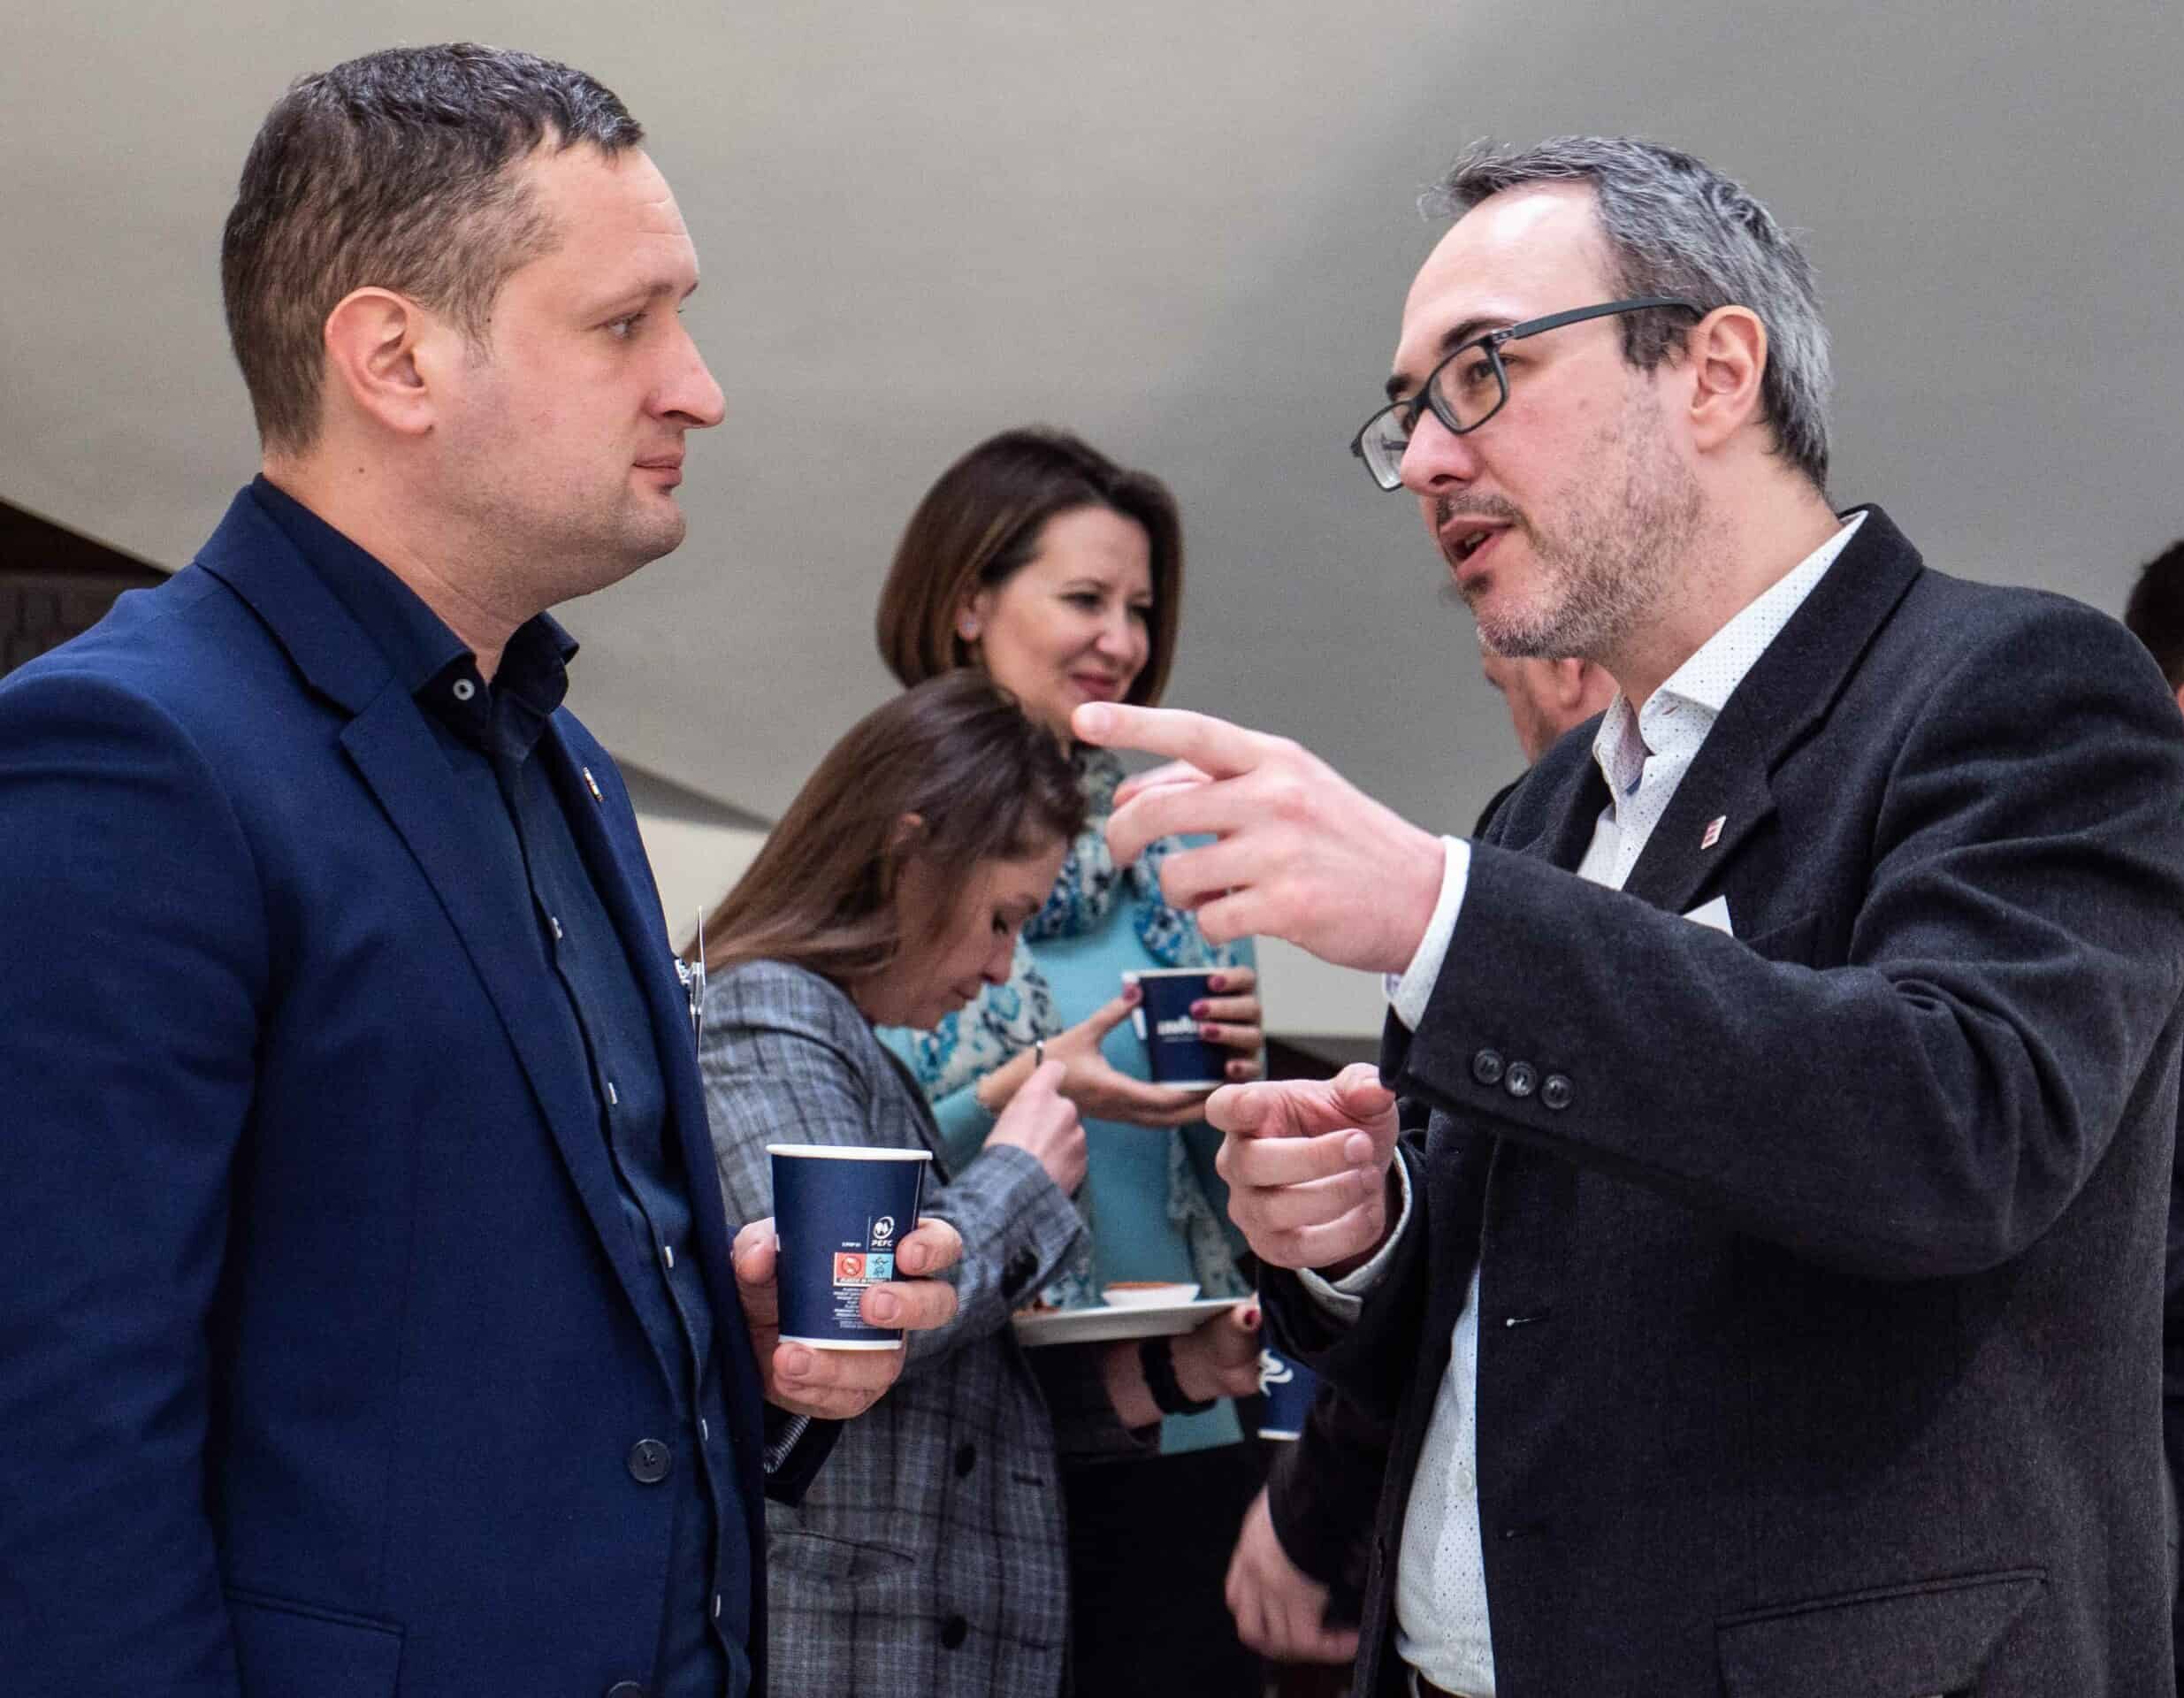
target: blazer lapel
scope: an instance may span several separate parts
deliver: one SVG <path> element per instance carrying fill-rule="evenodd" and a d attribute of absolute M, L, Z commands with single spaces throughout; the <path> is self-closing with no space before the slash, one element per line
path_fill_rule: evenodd
<path fill-rule="evenodd" d="M 669 1133 L 680 1147 L 702 1268 L 715 1318 L 715 1363 L 725 1381 L 731 1445 L 747 1476 L 743 1483 L 746 1513 L 756 1518 L 761 1506 L 756 1468 L 764 1452 L 763 1418 L 751 1340 L 733 1275 L 732 1246 L 722 1202 L 686 992 L 676 971 L 657 893 L 619 772 L 602 752 L 586 758 L 571 746 L 567 713 L 558 711 L 542 734 L 537 753 L 564 805 L 582 858 L 606 908 L 646 1006 L 668 1106 Z"/>
<path fill-rule="evenodd" d="M 247 490 L 239 493 L 196 563 L 227 585 L 263 623 L 309 685 L 351 716 L 339 740 L 430 883 L 485 989 L 606 1255 L 627 1289 L 649 1271 L 638 1266 L 595 1113 L 596 1094 L 583 1061 L 534 1011 L 544 987 L 536 983 L 536 961 L 518 946 L 536 922 L 521 878 L 501 879 L 482 866 L 477 845 L 501 829 L 500 821 L 476 813 L 480 802 L 457 785 L 420 708 L 395 680 L 385 657 Z"/>
<path fill-rule="evenodd" d="M 1624 890 L 1669 911 L 1684 912 L 1730 861 L 1737 846 L 1775 813 L 1770 775 L 1829 713 L 1865 649 L 1923 568 L 1917 552 L 1879 508 L 1872 507 L 1858 532 L 1730 697 L 1627 880 Z"/>
<path fill-rule="evenodd" d="M 1548 814 L 1537 832 L 1506 839 L 1499 846 L 1545 860 L 1563 869 L 1574 871 L 1582 861 L 1609 799 L 1607 784 L 1598 766 L 1588 754 L 1581 780 L 1554 799 Z"/>
<path fill-rule="evenodd" d="M 537 957 L 520 945 L 536 923 L 527 889 L 518 881 L 481 876 L 477 845 L 501 829 L 501 822 L 480 815 L 481 799 L 454 783 L 447 763 L 414 700 L 393 682 L 346 728 L 340 740 L 431 884 L 493 1003 L 606 1256 L 630 1292 L 650 1271 L 638 1264 L 597 1116 L 597 1092 L 581 1056 L 537 1010 L 550 987 L 539 981 Z"/>

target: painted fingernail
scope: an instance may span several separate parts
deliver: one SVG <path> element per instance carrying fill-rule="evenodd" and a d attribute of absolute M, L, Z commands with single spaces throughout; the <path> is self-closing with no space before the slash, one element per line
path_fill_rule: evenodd
<path fill-rule="evenodd" d="M 1208 983 L 1209 990 L 1218 991 L 1226 988 L 1227 982 L 1225 976 L 1220 975 L 1209 975 Z"/>
<path fill-rule="evenodd" d="M 1217 1041 L 1221 1034 L 1221 1029 L 1218 1024 L 1210 1021 L 1200 1024 L 1199 1034 L 1201 1037 L 1209 1041 Z"/>
<path fill-rule="evenodd" d="M 1142 995 L 1142 987 L 1134 983 L 1126 986 L 1122 994 L 1122 998 L 1126 1004 L 1134 1004 L 1140 1000 Z"/>
<path fill-rule="evenodd" d="M 1241 1060 L 1232 1060 L 1226 1064 L 1227 1075 L 1233 1079 L 1241 1079 L 1247 1077 L 1249 1064 Z"/>
<path fill-rule="evenodd" d="M 875 1322 L 884 1325 L 893 1323 L 900 1314 L 901 1305 L 899 1298 L 891 1292 L 878 1290 L 873 1293 L 869 1304 L 872 1317 Z"/>
<path fill-rule="evenodd" d="M 1203 999 L 1192 1003 L 1190 1012 L 1193 1017 L 1203 1018 L 1210 1012 L 1210 1003 Z"/>

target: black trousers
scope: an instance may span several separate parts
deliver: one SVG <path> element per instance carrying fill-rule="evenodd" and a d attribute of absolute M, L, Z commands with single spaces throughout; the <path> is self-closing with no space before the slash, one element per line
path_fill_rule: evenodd
<path fill-rule="evenodd" d="M 1065 1475 L 1072 1589 L 1073 1688 L 1075 1698 L 1258 1698 L 1261 1677 L 1257 1658 L 1239 1641 L 1223 1595 L 1225 1578 L 1244 1513 L 1264 1480 L 1256 1444 L 1247 1442 L 1206 1450 L 1087 1466 Z"/>

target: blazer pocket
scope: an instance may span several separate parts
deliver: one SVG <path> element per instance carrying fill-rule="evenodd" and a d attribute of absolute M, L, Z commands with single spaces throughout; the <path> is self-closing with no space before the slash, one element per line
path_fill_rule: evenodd
<path fill-rule="evenodd" d="M 1848 1693 L 1869 1694 L 1874 1698 L 1917 1698 L 1974 1692 L 1998 1643 L 2045 1589 L 2045 1571 L 2025 1568 L 1843 1595 L 1726 1618 L 1717 1623 L 1717 1652 L 1727 1698 L 1838 1698 Z"/>
<path fill-rule="evenodd" d="M 1811 966 L 1820 929 L 1821 914 L 1818 909 L 1745 940 L 1748 947 L 1766 960 L 1781 963 Z"/>
<path fill-rule="evenodd" d="M 231 1587 L 226 1594 L 242 1688 L 256 1698 L 393 1698 L 399 1676 L 403 1641 L 402 1631 L 392 1624 Z"/>

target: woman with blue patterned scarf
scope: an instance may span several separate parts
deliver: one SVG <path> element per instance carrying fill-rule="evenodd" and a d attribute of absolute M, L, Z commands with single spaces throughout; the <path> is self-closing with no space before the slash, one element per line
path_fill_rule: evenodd
<path fill-rule="evenodd" d="M 1103 835 L 1122 769 L 1106 751 L 1073 750 L 1088 815 L 1045 906 L 1025 927 L 1010 976 L 931 1030 L 882 1033 L 924 1086 L 947 1146 L 967 1162 L 1042 1055 L 1067 1064 L 1061 1089 L 1077 1105 L 1088 1133 L 1088 1175 L 1077 1197 L 1091 1232 L 1043 1294 L 1057 1307 L 1094 1304 L 1103 1286 L 1127 1281 L 1190 1281 L 1206 1296 L 1246 1296 L 1251 1289 L 1213 1160 L 1220 1138 L 1202 1122 L 1203 1093 L 1155 1085 L 1128 1019 L 1137 993 L 1121 985 L 1125 971 L 1173 967 L 1215 968 L 1209 996 L 1193 1008 L 1203 1036 L 1232 1051 L 1230 1079 L 1260 1075 L 1261 1013 L 1249 943 L 1209 946 L 1190 915 L 1162 899 L 1158 871 L 1172 841 L 1118 867 Z M 1006 431 L 965 455 L 929 491 L 907 525 L 882 596 L 877 625 L 882 655 L 906 685 L 966 665 L 980 667 L 1066 745 L 1070 713 L 1088 700 L 1157 702 L 1166 679 L 1177 631 L 1183 569 L 1180 518 L 1168 489 L 1058 431 Z M 1077 1691 L 1210 1694 L 1256 1693 L 1256 1667 L 1238 1640 L 1222 1595 L 1228 1556 L 1259 1477 L 1232 1401 L 1194 1401 L 1187 1388 L 1218 1335 L 1147 1342 L 1142 1369 L 1164 1415 L 1157 1456 L 1088 1467 L 1067 1476 Z"/>

